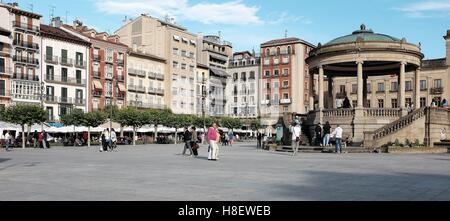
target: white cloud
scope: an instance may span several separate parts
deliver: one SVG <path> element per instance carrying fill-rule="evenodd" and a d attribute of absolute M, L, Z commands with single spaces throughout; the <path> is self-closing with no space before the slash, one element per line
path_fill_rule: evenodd
<path fill-rule="evenodd" d="M 285 11 L 281 13 L 278 18 L 268 21 L 266 22 L 269 24 L 280 24 L 290 22 L 300 22 L 303 24 L 308 24 L 306 25 L 312 24 L 312 21 L 303 16 L 298 16 L 288 13 L 290 12 Z"/>
<path fill-rule="evenodd" d="M 450 0 L 443 0 L 439 1 L 437 0 L 433 0 L 431 1 L 416 2 L 410 4 L 395 8 L 394 9 L 402 12 L 406 15 L 410 17 L 422 18 L 429 17 L 450 17 Z"/>
<path fill-rule="evenodd" d="M 239 24 L 244 25 L 261 24 L 264 22 L 256 15 L 260 7 L 246 5 L 241 0 L 218 3 L 204 3 L 192 4 L 187 0 L 130 0 L 126 1 L 120 0 L 93 0 L 97 9 L 105 13 L 127 15 L 134 16 L 138 14 L 147 13 L 155 17 L 162 17 L 166 15 L 170 15 L 180 19 L 200 22 L 206 24 L 216 23 L 221 24 Z"/>

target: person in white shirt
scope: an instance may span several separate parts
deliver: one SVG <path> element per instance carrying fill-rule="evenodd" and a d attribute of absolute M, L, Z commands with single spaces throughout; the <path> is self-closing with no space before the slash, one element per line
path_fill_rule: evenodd
<path fill-rule="evenodd" d="M 335 137 L 336 147 L 336 153 L 338 154 L 342 153 L 342 142 L 343 134 L 343 130 L 338 124 L 337 127 L 333 132 L 331 136 L 332 138 Z"/>
<path fill-rule="evenodd" d="M 115 128 L 112 128 L 110 133 L 111 137 L 110 146 L 110 151 L 114 151 L 117 141 L 117 135 L 114 129 Z"/>
<path fill-rule="evenodd" d="M 291 127 L 292 138 L 292 142 L 293 156 L 296 156 L 298 152 L 299 145 L 300 143 L 301 129 L 298 123 L 295 123 L 294 126 Z"/>
<path fill-rule="evenodd" d="M 10 151 L 10 145 L 12 145 L 12 137 L 9 132 L 8 130 L 5 135 L 6 151 Z"/>

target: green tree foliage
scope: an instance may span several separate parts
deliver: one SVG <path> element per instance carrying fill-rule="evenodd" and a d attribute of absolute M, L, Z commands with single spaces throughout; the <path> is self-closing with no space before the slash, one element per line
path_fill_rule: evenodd
<path fill-rule="evenodd" d="M 223 127 L 227 128 L 231 130 L 240 128 L 242 127 L 242 123 L 239 119 L 228 117 L 224 117 L 220 119 L 220 125 Z"/>
<path fill-rule="evenodd" d="M 135 147 L 136 143 L 135 139 L 136 135 L 136 130 L 146 124 L 150 121 L 149 116 L 148 114 L 147 114 L 143 111 L 131 107 L 127 107 L 129 108 L 122 109 L 117 112 L 115 121 L 119 123 L 124 126 L 129 126 L 133 127 L 133 144 Z"/>
<path fill-rule="evenodd" d="M 60 119 L 63 124 L 67 126 L 73 126 L 74 128 L 74 134 L 76 137 L 76 127 L 82 125 L 84 121 L 84 113 L 82 110 L 78 109 L 73 109 L 70 113 L 63 116 Z M 74 141 L 74 146 L 76 145 Z"/>
<path fill-rule="evenodd" d="M 179 115 L 173 114 L 171 115 L 170 115 L 166 123 L 166 126 L 171 127 L 176 129 L 175 136 L 175 144 L 177 144 L 178 136 L 178 129 L 185 127 L 189 127 L 189 126 L 193 125 L 193 124 L 195 117 L 191 115 Z"/>
<path fill-rule="evenodd" d="M 153 123 L 149 123 L 154 125 L 155 133 L 154 141 L 156 142 L 157 141 L 158 131 L 157 132 L 158 125 L 167 125 L 167 121 L 168 122 L 170 117 L 172 114 L 171 110 L 169 109 L 160 110 L 156 109 L 151 109 L 147 111 L 150 113 L 150 118 L 152 122 Z"/>
<path fill-rule="evenodd" d="M 250 124 L 250 128 L 255 131 L 263 128 L 263 126 L 260 119 L 259 118 L 257 119 L 252 120 Z"/>
<path fill-rule="evenodd" d="M 15 105 L 17 106 L 12 106 L 3 111 L 4 113 L 3 120 L 12 123 L 21 125 L 22 129 L 22 148 L 25 148 L 25 125 L 29 125 L 38 124 L 46 121 L 47 113 L 41 107 L 33 105 Z"/>
<path fill-rule="evenodd" d="M 97 127 L 101 125 L 106 122 L 107 116 L 105 112 L 101 111 L 92 111 L 94 112 L 85 113 L 83 117 L 83 120 L 82 125 L 88 127 L 88 147 L 92 146 L 91 145 L 90 132 L 91 127 Z"/>

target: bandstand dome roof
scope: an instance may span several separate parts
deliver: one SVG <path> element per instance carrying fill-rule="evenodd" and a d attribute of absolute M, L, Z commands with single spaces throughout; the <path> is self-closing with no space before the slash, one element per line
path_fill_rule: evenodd
<path fill-rule="evenodd" d="M 366 30 L 366 27 L 363 23 L 360 27 L 360 30 L 355 31 L 350 35 L 343 36 L 335 39 L 325 44 L 324 46 L 328 46 L 340 44 L 353 43 L 358 41 L 369 42 L 400 42 L 401 40 L 397 38 L 388 35 L 375 33 L 370 29 Z"/>

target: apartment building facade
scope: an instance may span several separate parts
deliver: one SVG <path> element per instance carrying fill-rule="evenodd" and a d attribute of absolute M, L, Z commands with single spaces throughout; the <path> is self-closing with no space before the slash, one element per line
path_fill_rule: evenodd
<path fill-rule="evenodd" d="M 128 83 L 127 87 L 128 93 L 128 106 L 131 106 L 146 109 L 164 109 L 168 107 L 165 104 L 165 96 L 166 92 L 164 86 L 165 76 L 166 60 L 163 58 L 148 54 L 144 51 L 140 51 L 135 48 L 130 51 L 128 57 L 128 72 L 127 79 Z"/>
<path fill-rule="evenodd" d="M 12 34 L 11 27 L 9 19 L 2 19 L 0 22 L 0 108 L 4 108 L 10 105 L 11 101 L 10 88 L 10 80 L 12 76 L 12 53 L 11 55 L 12 49 Z M 6 15 L 9 13 L 7 8 L 0 7 L 0 15 Z"/>
<path fill-rule="evenodd" d="M 260 57 L 254 53 L 246 52 L 239 52 L 235 53 L 229 63 L 228 72 L 231 77 L 228 80 L 226 93 L 229 98 L 227 104 L 227 115 L 232 117 L 246 119 L 257 118 L 259 115 L 259 108 L 258 106 L 260 98 L 259 83 L 260 85 L 260 70 L 261 68 Z"/>
<path fill-rule="evenodd" d="M 79 109 L 86 113 L 88 109 L 87 102 L 88 67 L 87 65 L 90 43 L 65 31 L 60 28 L 61 22 L 59 18 L 54 18 L 51 25 L 40 25 L 42 39 L 41 48 L 42 61 L 41 69 L 43 73 L 42 79 L 45 87 L 45 96 L 44 107 L 49 114 L 48 119 L 49 122 L 57 122 L 63 116 L 71 112 L 72 109 Z"/>
<path fill-rule="evenodd" d="M 91 43 L 88 58 L 89 56 L 88 66 L 89 74 L 87 91 L 88 91 L 88 111 L 104 109 L 107 106 L 112 105 L 121 108 L 126 107 L 127 103 L 127 91 L 126 87 L 127 81 L 127 56 L 128 48 L 129 47 L 119 42 L 119 36 L 115 35 L 110 35 L 104 32 L 97 32 L 96 30 L 83 25 L 83 23 L 78 20 L 74 22 L 73 26 L 63 25 L 62 29 L 71 33 Z"/>
<path fill-rule="evenodd" d="M 196 76 L 196 91 L 195 89 L 196 97 L 196 114 L 199 116 L 207 115 L 208 113 L 208 108 L 209 102 L 208 104 L 209 98 L 208 100 L 209 82 L 209 68 L 206 64 L 197 63 Z"/>
<path fill-rule="evenodd" d="M 167 18 L 162 20 L 143 14 L 135 19 L 126 21 L 124 25 L 115 32 L 120 38 L 122 43 L 158 57 L 163 57 L 166 61 L 166 74 L 164 80 L 164 86 L 165 90 L 164 103 L 168 107 L 175 113 L 180 114 L 194 114 L 196 111 L 195 85 L 196 69 L 196 54 L 197 48 L 196 35 L 190 33 L 184 28 L 178 25 L 172 20 Z"/>
<path fill-rule="evenodd" d="M 227 71 L 229 60 L 232 55 L 232 44 L 226 41 L 222 41 L 219 36 L 212 35 L 198 36 L 198 44 L 197 53 L 199 62 L 207 65 L 209 69 L 209 89 L 207 97 L 208 101 L 208 111 L 210 116 L 226 116 L 226 111 L 227 98 L 226 89 L 229 76 Z"/>
<path fill-rule="evenodd" d="M 309 53 L 315 46 L 305 41 L 298 38 L 284 38 L 269 41 L 261 44 L 261 92 L 260 107 L 262 116 L 271 116 L 275 117 L 282 116 L 286 113 L 305 114 L 308 112 L 309 96 L 309 72 L 308 67 L 305 61 Z"/>
<path fill-rule="evenodd" d="M 20 9 L 17 3 L 6 4 L 0 3 L 2 23 L 6 33 L 11 32 L 12 38 L 12 47 L 8 46 L 8 36 L 1 38 L 7 42 L 3 42 L 2 53 L 5 71 L 10 73 L 7 78 L 4 77 L 8 74 L 2 74 L 2 81 L 4 85 L 5 94 L 4 99 L 9 100 L 9 102 L 2 101 L 3 104 L 9 103 L 10 104 L 40 104 L 43 97 L 43 93 L 41 85 L 40 52 L 40 20 L 42 16 L 37 14 Z M 12 61 L 7 57 L 12 57 Z M 9 97 L 7 94 L 9 91 Z"/>

